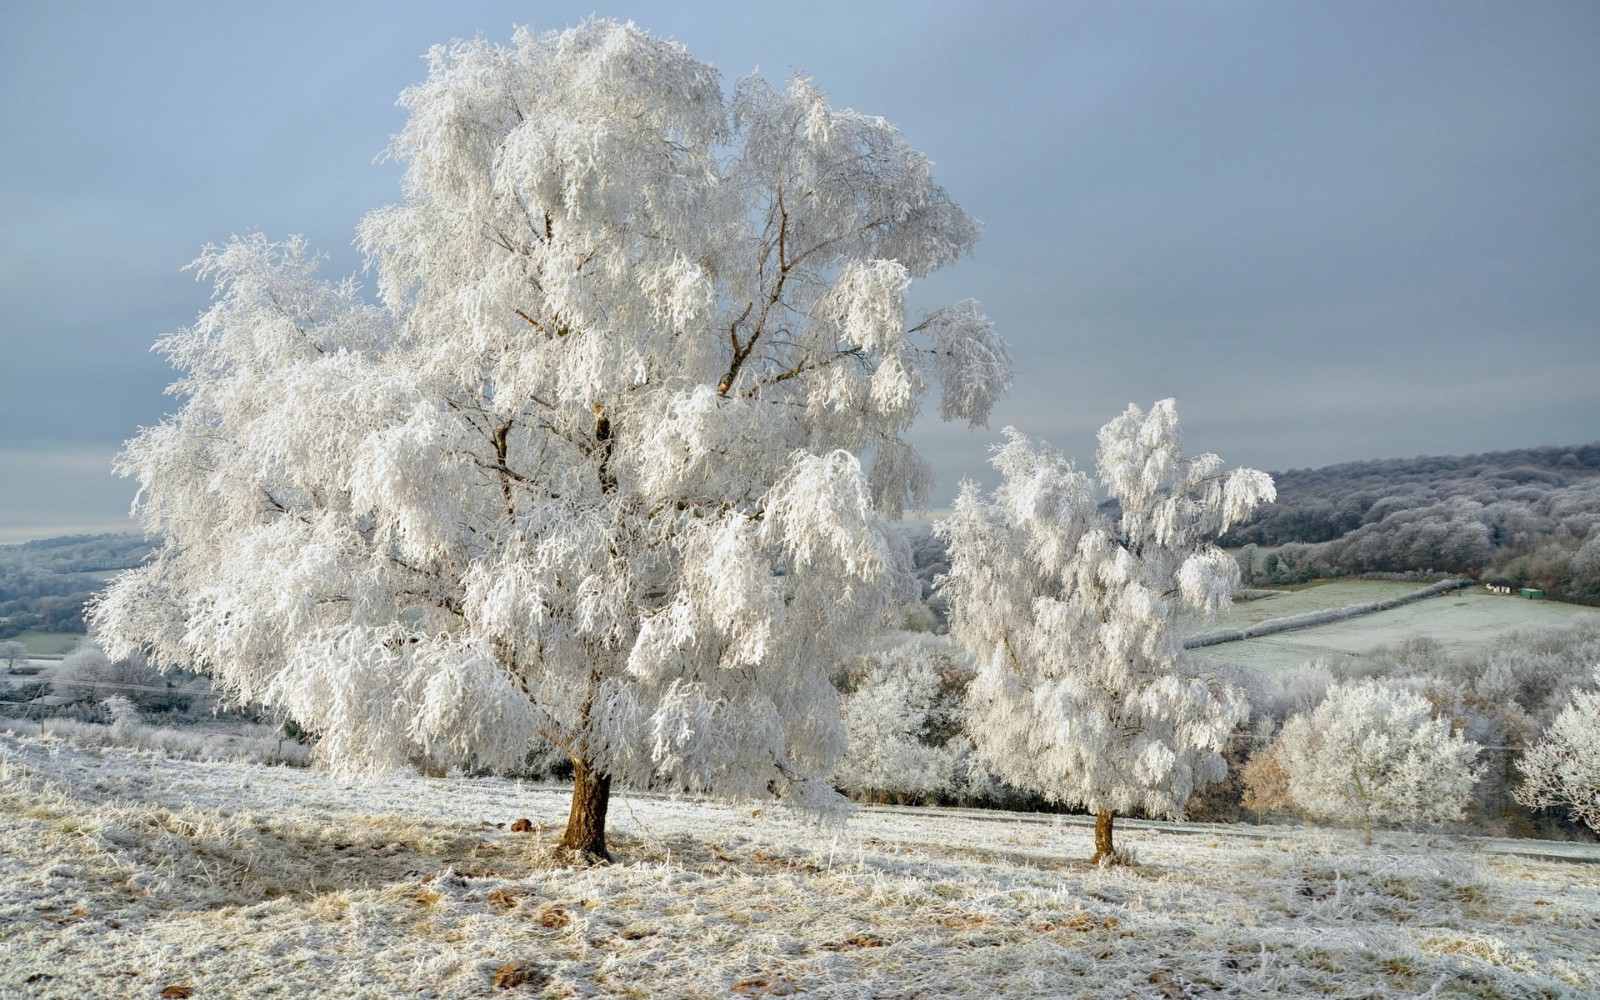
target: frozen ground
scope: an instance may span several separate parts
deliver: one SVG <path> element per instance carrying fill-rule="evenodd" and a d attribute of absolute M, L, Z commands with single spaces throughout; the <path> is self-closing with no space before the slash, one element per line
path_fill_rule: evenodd
<path fill-rule="evenodd" d="M 151 753 L 0 736 L 0 996 L 388 997 L 561 996 L 1068 997 L 1560 997 L 1593 995 L 1600 981 L 1600 864 L 1490 853 L 1483 841 L 1389 835 L 1368 849 L 1346 834 L 1126 823 L 1120 839 L 1138 853 L 1138 867 L 1101 870 L 1083 864 L 1092 838 L 1080 821 L 951 810 L 861 811 L 842 829 L 819 829 L 763 808 L 622 796 L 611 807 L 617 865 L 580 870 L 556 864 L 549 847 L 567 808 L 563 791 L 491 779 L 339 781 L 320 771 L 164 759 Z M 526 817 L 532 831 L 509 833 L 511 821 Z"/>
<path fill-rule="evenodd" d="M 1289 669 L 1312 659 L 1334 660 L 1414 637 L 1430 637 L 1452 652 L 1463 652 L 1483 646 L 1511 631 L 1568 626 L 1600 616 L 1596 609 L 1550 601 L 1532 601 L 1520 597 L 1493 595 L 1477 587 L 1313 628 L 1204 647 L 1198 655 L 1242 663 L 1266 671 Z M 1370 581 L 1343 581 L 1241 603 L 1217 619 L 1216 629 L 1244 627 L 1255 622 L 1315 610 L 1379 600 L 1417 589 L 1415 585 Z"/>

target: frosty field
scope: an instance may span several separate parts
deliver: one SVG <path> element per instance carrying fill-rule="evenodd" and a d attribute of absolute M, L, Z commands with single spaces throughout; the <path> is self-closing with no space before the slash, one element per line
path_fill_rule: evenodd
<path fill-rule="evenodd" d="M 1214 624 L 1206 628 L 1243 628 L 1271 619 L 1401 597 L 1414 593 L 1424 585 L 1414 582 L 1351 580 L 1336 580 L 1288 589 L 1256 591 L 1267 595 L 1254 599 L 1237 601 L 1229 608 L 1218 613 Z"/>
<path fill-rule="evenodd" d="M 1317 996 L 1557 997 L 1594 995 L 1600 980 L 1600 863 L 1495 853 L 1504 842 L 1388 834 L 1366 850 L 1349 833 L 1124 823 L 1120 839 L 1138 853 L 1137 868 L 1094 869 L 1083 863 L 1092 841 L 1082 820 L 954 810 L 859 811 L 844 828 L 816 828 L 769 809 L 625 795 L 612 804 L 614 866 L 576 870 L 555 863 L 550 849 L 566 811 L 565 790 L 490 779 L 395 778 L 354 784 L 311 770 L 169 760 L 147 753 L 0 735 L 0 995 L 45 997 L 153 996 L 178 986 L 198 997 L 582 996 L 1056 997 Z M 1600 859 L 1595 848 L 1564 847 L 1579 858 Z M 509 832 L 519 817 L 533 821 L 529 833 Z"/>
<path fill-rule="evenodd" d="M 1205 647 L 1199 655 L 1241 663 L 1265 671 L 1288 669 L 1314 659 L 1337 660 L 1343 655 L 1358 654 L 1415 637 L 1430 638 L 1452 652 L 1462 652 L 1482 646 L 1499 636 L 1518 630 L 1565 627 L 1600 615 L 1596 609 L 1550 601 L 1531 601 L 1518 597 L 1489 594 L 1477 587 L 1429 598 L 1395 608 L 1316 627 Z M 1238 603 L 1217 617 L 1214 629 L 1241 628 L 1269 619 L 1396 597 L 1419 589 L 1415 584 L 1378 581 L 1338 581 Z"/>

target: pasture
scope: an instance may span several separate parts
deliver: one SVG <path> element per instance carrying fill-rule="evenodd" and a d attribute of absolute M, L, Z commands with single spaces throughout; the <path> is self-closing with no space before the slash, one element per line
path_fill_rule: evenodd
<path fill-rule="evenodd" d="M 614 866 L 569 867 L 551 849 L 567 807 L 565 790 L 488 778 L 343 780 L 317 770 L 171 760 L 146 752 L 0 736 L 0 994 L 20 996 L 439 997 L 979 997 L 1400 996 L 1553 998 L 1586 994 L 1600 986 L 1600 867 L 1593 847 L 1565 856 L 1503 853 L 1504 844 L 1467 838 L 1385 834 L 1369 849 L 1344 832 L 1123 822 L 1121 839 L 1140 859 L 1136 867 L 1089 867 L 1090 831 L 1081 818 L 951 810 L 861 810 L 842 827 L 816 826 L 760 803 L 728 804 L 624 794 L 612 807 Z"/>
<path fill-rule="evenodd" d="M 1429 598 L 1384 611 L 1354 617 L 1316 627 L 1205 647 L 1197 653 L 1205 658 L 1235 662 L 1268 672 L 1293 668 L 1313 659 L 1336 661 L 1414 638 L 1428 638 L 1455 654 L 1474 650 L 1509 632 L 1571 626 L 1600 616 L 1600 610 L 1551 601 L 1532 601 L 1516 596 L 1494 595 L 1476 586 L 1464 590 Z M 1420 589 L 1418 584 L 1381 581 L 1344 580 L 1310 585 L 1235 604 L 1230 610 L 1218 615 L 1214 629 L 1242 628 L 1268 619 L 1386 599 Z"/>

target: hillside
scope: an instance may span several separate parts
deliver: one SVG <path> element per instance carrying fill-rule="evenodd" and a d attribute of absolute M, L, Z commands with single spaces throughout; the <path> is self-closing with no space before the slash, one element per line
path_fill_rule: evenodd
<path fill-rule="evenodd" d="M 83 632 L 82 605 L 112 573 L 141 564 L 155 546 L 140 534 L 71 535 L 0 547 L 0 639 L 35 630 L 55 632 Z"/>
<path fill-rule="evenodd" d="M 1466 573 L 1485 578 L 1504 577 L 1514 585 L 1539 587 L 1562 599 L 1586 603 L 1600 602 L 1600 443 L 1569 447 L 1550 446 L 1467 456 L 1380 460 L 1274 473 L 1279 499 L 1222 540 L 1229 546 L 1277 546 L 1277 551 L 1244 555 L 1247 578 L 1256 583 L 1293 583 L 1316 577 L 1377 573 Z"/>
<path fill-rule="evenodd" d="M 556 865 L 549 849 L 567 805 L 566 791 L 492 779 L 338 781 L 323 772 L 228 763 L 199 763 L 0 736 L 0 871 L 9 887 L 0 902 L 0 994 L 41 997 L 168 996 L 921 997 L 1337 996 L 1562 997 L 1600 988 L 1600 870 L 1589 847 L 1539 844 L 1532 855 L 1502 853 L 1508 842 L 1388 835 L 1366 850 L 1345 833 L 1127 823 L 1123 838 L 1139 855 L 1137 867 L 1097 869 L 1084 864 L 1091 835 L 1078 819 L 952 810 L 862 810 L 841 829 L 812 827 L 765 808 L 629 795 L 613 811 L 619 864 L 582 870 Z M 518 817 L 533 821 L 525 834 L 507 829 Z"/>

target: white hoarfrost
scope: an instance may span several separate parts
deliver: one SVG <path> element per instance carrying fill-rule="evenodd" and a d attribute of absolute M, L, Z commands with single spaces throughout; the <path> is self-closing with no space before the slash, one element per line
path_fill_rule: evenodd
<path fill-rule="evenodd" d="M 1096 854 L 1104 855 L 1113 813 L 1139 809 L 1150 815 L 1179 816 L 1192 792 L 1225 774 L 1220 750 L 1247 710 L 1236 691 L 1202 673 L 1184 651 L 1176 621 L 1181 609 L 1210 613 L 1227 604 L 1239 578 L 1235 562 L 1208 541 L 1274 495 L 1270 477 L 1248 468 L 1224 473 L 1216 455 L 1182 458 L 1174 402 L 1164 399 L 1147 414 L 1135 405 L 1100 430 L 1099 480 L 1121 508 L 1112 514 L 1099 509 L 1094 481 L 1050 448 L 1037 449 L 1013 429 L 993 460 L 1004 481 L 987 500 L 973 483 L 964 483 L 953 515 L 937 529 L 949 541 L 951 568 L 942 585 L 951 605 L 951 633 L 978 656 L 978 674 L 969 691 L 969 726 L 982 757 L 998 776 L 1057 801 L 1080 804 L 1104 817 L 1106 837 Z"/>
<path fill-rule="evenodd" d="M 842 709 L 849 742 L 833 777 L 836 784 L 871 801 L 933 793 L 966 791 L 969 784 L 960 773 L 969 765 L 970 742 L 954 733 L 953 694 L 968 671 L 948 642 L 927 634 L 902 634 L 881 647 L 846 663 L 840 677 L 845 688 Z"/>
<path fill-rule="evenodd" d="M 1575 820 L 1600 833 L 1600 691 L 1576 692 L 1572 702 L 1561 711 L 1540 741 L 1528 750 L 1518 762 L 1525 780 L 1515 796 L 1523 803 L 1535 808 L 1565 808 Z M 1594 671 L 1595 682 L 1600 684 L 1600 665 Z"/>
<path fill-rule="evenodd" d="M 1279 737 L 1279 758 L 1287 774 L 1290 797 L 1310 815 L 1361 825 L 1370 844 L 1373 822 L 1388 821 L 1410 825 L 1458 822 L 1470 800 L 1479 774 L 1474 764 L 1482 748 L 1451 730 L 1448 720 L 1433 717 L 1425 699 L 1401 688 L 1370 681 L 1333 685 L 1317 709 L 1287 720 Z"/>
<path fill-rule="evenodd" d="M 515 762 L 542 737 L 564 748 L 592 779 L 835 802 L 825 778 L 845 741 L 827 668 L 912 592 L 906 550 L 885 522 L 927 487 L 927 466 L 902 438 L 931 385 L 944 383 L 943 415 L 980 424 L 1010 376 L 1005 347 L 970 303 L 907 321 L 907 286 L 970 250 L 979 228 L 933 181 L 928 162 L 881 119 L 835 108 L 803 77 L 780 89 L 753 75 L 725 94 L 715 69 L 631 25 L 596 20 L 557 35 L 519 31 L 509 48 L 476 39 L 433 50 L 427 79 L 401 96 L 410 118 L 390 152 L 407 165 L 401 203 L 372 212 L 359 227 L 379 301 L 315 277 L 316 260 L 301 240 L 273 244 L 258 234 L 206 249 L 194 266 L 217 288 L 210 311 L 158 345 L 180 371 L 181 410 L 128 443 L 120 468 L 141 481 L 139 514 L 167 542 L 151 564 L 122 576 L 92 611 L 96 632 L 117 651 L 210 671 L 237 696 L 282 705 L 345 767 L 384 769 L 419 755 L 482 766 Z"/>
<path fill-rule="evenodd" d="M 1388 833 L 1372 848 L 1297 826 L 1127 824 L 1120 832 L 1149 864 L 1146 869 L 1096 868 L 1071 859 L 1085 833 L 1081 817 L 933 808 L 864 810 L 842 831 L 793 821 L 786 812 L 627 791 L 613 823 L 618 865 L 578 866 L 551 849 L 565 808 L 564 790 L 491 777 L 432 779 L 404 773 L 352 784 L 320 770 L 166 759 L 152 752 L 0 735 L 0 996 L 63 1000 L 191 994 L 196 997 L 805 997 L 809 998 L 1184 997 L 1545 998 L 1594 996 L 1600 980 L 1595 931 L 1600 902 L 1600 847 Z"/>

